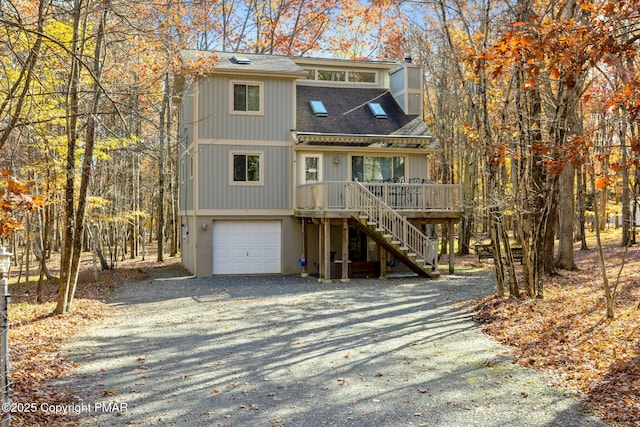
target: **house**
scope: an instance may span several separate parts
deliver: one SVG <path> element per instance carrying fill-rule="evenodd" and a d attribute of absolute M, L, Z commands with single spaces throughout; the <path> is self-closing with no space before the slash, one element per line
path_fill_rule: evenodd
<path fill-rule="evenodd" d="M 316 274 L 324 281 L 364 276 L 384 276 L 391 270 L 413 271 L 422 276 L 438 276 L 436 224 L 456 224 L 461 214 L 461 186 L 431 183 L 431 167 L 443 150 L 422 121 L 423 97 L 422 67 L 407 60 L 403 63 L 322 59 L 238 53 L 185 51 L 185 59 L 193 61 L 215 55 L 218 61 L 213 72 L 183 81 L 180 100 L 180 211 L 183 235 L 182 262 L 196 276 L 263 274 Z"/>

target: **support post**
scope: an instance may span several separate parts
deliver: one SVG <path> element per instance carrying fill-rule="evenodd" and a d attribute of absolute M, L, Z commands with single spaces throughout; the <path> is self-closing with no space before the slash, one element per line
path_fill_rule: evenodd
<path fill-rule="evenodd" d="M 2 321 L 1 342 L 1 348 L 0 359 L 1 357 L 0 387 L 2 391 L 2 402 L 3 408 L 8 408 L 11 406 L 11 402 L 9 394 L 10 390 L 9 375 L 9 342 L 8 301 L 9 297 L 8 288 L 8 280 L 5 273 L 0 273 L 2 275 L 1 282 L 3 294 L 1 303 L 2 305 L 2 315 L 1 323 Z M 11 412 L 7 410 L 8 411 L 3 411 L 1 425 L 3 427 L 10 427 Z"/>
<path fill-rule="evenodd" d="M 319 277 L 318 281 L 321 282 L 326 278 L 324 275 L 325 274 L 324 267 L 324 258 L 323 245 L 326 245 L 326 242 L 324 242 L 324 226 L 325 228 L 324 220 L 320 220 L 318 223 L 318 259 Z"/>
<path fill-rule="evenodd" d="M 308 261 L 307 260 L 308 255 L 307 252 L 307 239 L 306 235 L 307 231 L 307 219 L 303 217 L 302 220 L 302 238 L 303 236 L 302 243 L 302 268 L 301 277 L 308 277 L 309 275 L 307 268 Z"/>
<path fill-rule="evenodd" d="M 8 309 L 9 296 L 8 283 L 8 276 L 10 271 L 12 254 L 6 251 L 5 246 L 0 246 L 0 284 L 2 287 L 1 318 L 0 349 L 0 386 L 2 394 L 2 406 L 3 410 L 0 416 L 0 423 L 2 427 L 9 427 L 11 418 L 11 411 L 9 410 L 11 406 L 9 374 L 9 332 Z"/>
<path fill-rule="evenodd" d="M 455 220 L 449 220 L 449 257 L 449 273 L 454 275 L 454 251 L 455 235 L 454 231 L 455 225 Z"/>
<path fill-rule="evenodd" d="M 330 233 L 330 219 L 324 218 L 322 220 L 324 235 L 324 281 L 328 283 L 331 282 L 331 256 Z"/>
<path fill-rule="evenodd" d="M 348 273 L 349 261 L 348 259 L 349 255 L 349 234 L 348 219 L 343 217 L 342 224 L 342 275 L 341 282 L 345 283 L 350 281 Z"/>
<path fill-rule="evenodd" d="M 386 249 L 379 244 L 377 244 L 377 250 L 378 258 L 380 265 L 380 274 L 379 279 L 381 279 L 386 280 L 387 278 L 387 266 L 386 268 L 387 260 L 387 253 Z"/>

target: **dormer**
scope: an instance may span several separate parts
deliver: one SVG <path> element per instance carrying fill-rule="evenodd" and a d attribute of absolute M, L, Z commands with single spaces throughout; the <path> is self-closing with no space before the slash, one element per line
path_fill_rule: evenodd
<path fill-rule="evenodd" d="M 396 63 L 381 61 L 353 61 L 334 59 L 325 59 L 292 57 L 291 59 L 306 72 L 306 77 L 297 81 L 299 85 L 331 87 L 389 88 L 389 72 L 398 65 Z"/>

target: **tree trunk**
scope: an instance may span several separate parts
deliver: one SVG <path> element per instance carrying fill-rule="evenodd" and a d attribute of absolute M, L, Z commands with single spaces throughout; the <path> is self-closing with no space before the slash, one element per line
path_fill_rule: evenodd
<path fill-rule="evenodd" d="M 157 220 L 157 261 L 160 262 L 164 260 L 164 245 L 165 211 L 165 198 L 164 194 L 165 178 L 165 153 L 166 125 L 165 119 L 168 112 L 170 96 L 169 73 L 165 73 L 165 81 L 162 105 L 160 116 L 159 151 L 160 149 L 158 164 L 158 188 L 159 192 L 158 197 Z"/>
<path fill-rule="evenodd" d="M 494 264 L 496 270 L 497 290 L 497 295 L 503 298 L 506 294 L 506 291 L 504 269 L 500 240 L 499 223 L 499 217 L 501 214 L 497 207 L 492 207 L 489 209 L 490 221 L 489 225 L 490 231 L 491 243 L 493 252 Z"/>
<path fill-rule="evenodd" d="M 578 227 L 578 234 L 577 238 L 581 241 L 581 246 L 580 250 L 583 251 L 588 250 L 588 247 L 586 239 L 586 229 L 585 224 L 586 220 L 585 215 L 585 198 L 584 196 L 586 188 L 586 180 L 584 171 L 584 167 L 581 163 L 576 169 L 577 193 L 577 207 L 579 218 Z"/>
<path fill-rule="evenodd" d="M 599 224 L 601 220 L 598 208 L 597 194 L 598 190 L 596 190 L 593 174 L 591 176 L 591 186 L 595 193 L 594 201 L 595 229 L 597 246 L 599 258 L 599 264 L 602 276 L 602 281 L 606 305 L 606 315 L 608 319 L 614 319 L 614 311 L 613 306 L 614 302 L 607 274 L 601 238 L 600 228 Z"/>
<path fill-rule="evenodd" d="M 552 275 L 556 274 L 555 266 L 554 253 L 556 232 L 556 228 L 558 221 L 558 177 L 547 177 L 549 182 L 544 197 L 545 205 L 543 210 L 543 214 L 541 218 L 542 232 L 540 236 L 542 239 L 540 246 L 542 250 L 540 258 L 542 270 L 545 275 Z"/>
<path fill-rule="evenodd" d="M 89 183 L 91 175 L 96 134 L 96 117 L 101 90 L 99 82 L 102 69 L 101 65 L 105 23 L 107 14 L 109 0 L 105 0 L 102 6 L 102 15 L 96 33 L 94 56 L 92 65 L 93 83 L 93 97 L 86 125 L 86 137 L 80 185 L 78 192 L 77 208 L 74 203 L 75 173 L 70 169 L 75 169 L 75 159 L 77 135 L 77 118 L 70 119 L 68 123 L 68 141 L 69 153 L 67 157 L 67 177 L 66 188 L 67 202 L 65 216 L 67 227 L 63 244 L 63 255 L 61 263 L 61 280 L 58 296 L 58 303 L 53 313 L 62 314 L 70 311 L 76 289 L 84 231 L 84 221 Z M 79 71 L 80 65 L 79 53 L 81 52 L 79 36 L 79 24 L 82 11 L 82 0 L 76 0 L 74 7 L 74 28 L 72 68 L 72 75 L 71 82 L 74 89 L 70 89 L 70 103 L 73 115 L 77 117 L 78 111 L 78 99 L 80 79 Z"/>
<path fill-rule="evenodd" d="M 68 295 L 68 310 L 70 310 L 76 290 L 78 273 L 84 233 L 84 221 L 87 202 L 87 198 L 92 169 L 93 158 L 96 136 L 96 118 L 98 111 L 100 96 L 102 90 L 99 83 L 102 69 L 102 55 L 104 36 L 104 32 L 109 4 L 109 0 L 104 0 L 102 7 L 102 15 L 96 33 L 95 47 L 92 68 L 94 81 L 93 82 L 93 97 L 90 111 L 87 119 L 85 145 L 80 186 L 78 193 L 78 203 L 76 213 L 76 221 L 77 229 L 74 237 L 73 248 L 72 271 L 75 277 L 71 284 L 70 291 Z"/>
<path fill-rule="evenodd" d="M 75 0 L 73 7 L 73 30 L 71 48 L 71 67 L 67 95 L 67 120 L 66 124 L 67 140 L 65 195 L 63 222 L 64 226 L 62 240 L 60 267 L 60 279 L 57 302 L 54 314 L 64 314 L 68 312 L 68 301 L 71 285 L 75 278 L 71 268 L 72 264 L 73 242 L 76 231 L 75 216 L 75 185 L 76 167 L 75 163 L 77 140 L 77 124 L 79 113 L 78 102 L 80 78 L 80 52 L 81 48 L 80 33 L 80 24 L 82 0 Z"/>
<path fill-rule="evenodd" d="M 559 178 L 559 241 L 558 252 L 555 264 L 557 268 L 573 271 L 578 270 L 575 263 L 573 246 L 574 238 L 574 217 L 575 213 L 574 198 L 574 181 L 575 169 L 570 161 L 565 163 L 565 166 Z"/>
<path fill-rule="evenodd" d="M 627 138 L 627 123 L 625 117 L 620 117 L 620 126 L 619 135 L 622 167 L 621 172 L 622 183 L 621 206 L 622 211 L 621 215 L 622 221 L 622 246 L 627 247 L 631 245 L 632 238 L 631 233 L 631 215 L 629 173 L 628 157 L 626 140 Z"/>

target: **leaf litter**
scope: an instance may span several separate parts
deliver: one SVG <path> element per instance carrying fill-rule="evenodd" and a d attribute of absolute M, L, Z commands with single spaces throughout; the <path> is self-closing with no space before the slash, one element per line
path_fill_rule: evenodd
<path fill-rule="evenodd" d="M 8 311 L 9 324 L 10 378 L 10 399 L 15 404 L 34 404 L 38 409 L 42 404 L 53 405 L 67 405 L 81 401 L 81 398 L 68 390 L 53 387 L 48 384 L 50 380 L 69 374 L 76 364 L 66 358 L 60 352 L 63 343 L 85 327 L 115 313 L 117 309 L 106 303 L 106 297 L 117 287 L 123 283 L 143 280 L 148 277 L 147 270 L 151 268 L 176 268 L 178 260 L 173 259 L 163 263 L 156 263 L 152 261 L 126 260 L 121 262 L 118 269 L 99 271 L 98 280 L 94 281 L 89 261 L 83 261 L 84 267 L 79 276 L 77 289 L 71 313 L 66 315 L 52 315 L 57 295 L 57 283 L 55 279 L 45 282 L 42 303 L 36 303 L 36 291 L 37 281 L 10 285 L 11 298 Z M 15 427 L 62 426 L 73 426 L 73 421 L 69 420 L 68 414 L 57 414 L 37 410 L 30 412 L 12 413 L 11 424 Z M 104 390 L 107 395 L 113 394 L 114 390 Z"/>
<path fill-rule="evenodd" d="M 601 275 L 597 268 L 597 250 L 574 251 L 579 271 L 561 271 L 558 276 L 544 278 L 545 295 L 543 300 L 500 298 L 494 295 L 486 297 L 477 304 L 474 320 L 482 323 L 484 332 L 511 347 L 514 361 L 525 366 L 548 370 L 558 375 L 558 384 L 576 392 L 580 400 L 599 417 L 618 426 L 628 427 L 640 425 L 640 305 L 640 248 L 632 247 L 628 251 L 618 291 L 613 320 L 606 319 L 604 294 Z M 622 262 L 624 249 L 612 240 L 604 249 L 608 267 L 608 276 L 614 279 Z"/>

